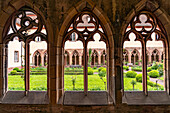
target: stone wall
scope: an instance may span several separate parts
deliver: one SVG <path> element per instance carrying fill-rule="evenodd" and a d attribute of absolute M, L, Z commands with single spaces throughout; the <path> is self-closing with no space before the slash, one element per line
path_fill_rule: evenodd
<path fill-rule="evenodd" d="M 72 112 L 84 113 L 99 112 L 110 113 L 108 112 L 123 113 L 148 113 L 154 112 L 161 113 L 166 113 L 170 112 L 170 106 L 166 105 L 149 105 L 132 105 L 122 104 L 122 85 L 121 81 L 122 67 L 122 52 L 123 48 L 122 43 L 125 30 L 128 24 L 132 18 L 138 12 L 143 9 L 150 11 L 160 20 L 166 31 L 168 41 L 170 37 L 170 16 L 170 0 L 80 0 L 16 0 L 0 0 L 0 7 L 1 8 L 0 15 L 0 56 L 0 95 L 2 98 L 5 94 L 4 81 L 5 64 L 4 66 L 2 61 L 3 61 L 2 57 L 5 57 L 2 51 L 5 47 L 3 43 L 3 32 L 6 25 L 7 20 L 14 12 L 24 6 L 27 6 L 33 9 L 42 16 L 45 22 L 46 27 L 48 35 L 48 46 L 47 48 L 49 61 L 48 66 L 48 89 L 47 91 L 49 100 L 49 104 L 45 105 L 34 105 L 28 104 L 24 105 L 18 104 L 8 104 L 0 103 L 0 113 L 13 112 L 26 112 L 30 113 L 37 112 L 57 112 L 63 112 L 67 113 Z M 64 66 L 62 41 L 63 41 L 64 34 L 72 18 L 79 12 L 83 10 L 83 8 L 89 8 L 99 19 L 103 24 L 103 26 L 106 30 L 106 34 L 108 39 L 109 45 L 107 48 L 107 52 L 109 56 L 108 70 L 109 78 L 109 83 L 108 92 L 110 96 L 113 100 L 113 105 L 112 103 L 107 106 L 68 106 L 62 105 L 62 99 L 64 94 L 63 85 L 63 66 Z M 167 65 L 166 63 L 167 69 L 166 71 L 168 77 L 170 75 L 170 59 L 169 55 L 170 51 L 169 47 L 166 47 L 166 53 L 168 53 L 166 59 Z M 168 79 L 167 87 L 167 91 L 169 94 L 169 81 Z M 166 43 L 169 45 L 169 42 Z"/>

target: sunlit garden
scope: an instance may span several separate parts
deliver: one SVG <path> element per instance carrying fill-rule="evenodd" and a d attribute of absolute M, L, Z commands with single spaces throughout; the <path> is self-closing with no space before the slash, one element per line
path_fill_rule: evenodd
<path fill-rule="evenodd" d="M 142 81 L 142 66 L 137 65 L 131 66 L 126 65 L 128 64 L 126 61 L 124 67 L 123 65 L 124 72 L 123 77 L 124 75 L 124 90 L 127 91 L 141 91 L 143 90 Z M 163 63 L 154 62 L 153 60 L 153 63 L 148 66 L 147 69 L 147 85 L 148 91 L 157 91 L 164 90 L 164 85 L 163 87 L 164 81 L 164 76 Z"/>

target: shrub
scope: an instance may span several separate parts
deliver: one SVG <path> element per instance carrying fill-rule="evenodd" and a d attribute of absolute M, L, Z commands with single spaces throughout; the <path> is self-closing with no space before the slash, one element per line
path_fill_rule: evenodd
<path fill-rule="evenodd" d="M 147 67 L 147 71 L 151 71 L 153 69 L 151 67 Z"/>
<path fill-rule="evenodd" d="M 20 69 L 16 67 L 17 68 L 13 68 L 13 70 L 16 70 L 18 72 Z"/>
<path fill-rule="evenodd" d="M 88 68 L 88 75 L 93 75 L 93 69 Z"/>
<path fill-rule="evenodd" d="M 136 77 L 136 81 L 138 82 L 142 82 L 142 74 L 138 74 Z M 147 80 L 149 80 L 149 76 L 147 76 Z"/>
<path fill-rule="evenodd" d="M 124 71 L 125 70 L 129 70 L 129 66 L 123 66 Z"/>
<path fill-rule="evenodd" d="M 12 70 L 10 73 L 12 75 L 14 75 L 18 72 L 16 70 Z"/>
<path fill-rule="evenodd" d="M 148 71 L 148 75 L 153 78 L 155 78 L 159 77 L 159 72 L 157 70 L 153 70 L 149 72 Z"/>
<path fill-rule="evenodd" d="M 98 72 L 99 72 L 105 67 L 100 67 L 99 69 L 98 67 Z"/>
<path fill-rule="evenodd" d="M 153 69 L 151 70 L 157 70 L 158 68 L 158 62 L 157 64 L 154 60 L 151 68 Z"/>
<path fill-rule="evenodd" d="M 101 71 L 100 71 L 98 75 L 100 76 L 98 77 L 105 77 L 106 75 L 106 73 Z"/>
<path fill-rule="evenodd" d="M 97 69 L 96 65 L 94 68 L 93 66 L 93 69 Z"/>
<path fill-rule="evenodd" d="M 135 71 L 128 71 L 126 74 L 126 76 L 131 78 L 135 78 L 137 74 Z"/>
<path fill-rule="evenodd" d="M 142 71 L 142 67 L 140 66 L 136 66 L 138 67 L 132 67 L 132 71 L 137 71 L 141 72 Z"/>
<path fill-rule="evenodd" d="M 138 62 L 135 62 L 135 65 L 138 65 Z"/>

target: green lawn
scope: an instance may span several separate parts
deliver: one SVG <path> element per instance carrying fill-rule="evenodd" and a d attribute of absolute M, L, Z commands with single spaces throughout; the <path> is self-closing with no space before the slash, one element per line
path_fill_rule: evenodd
<path fill-rule="evenodd" d="M 66 75 L 64 77 L 64 81 L 65 91 L 69 91 L 73 90 L 72 80 L 72 76 L 74 77 L 76 76 L 75 89 L 76 90 L 84 90 L 84 84 L 83 80 L 84 82 L 84 78 L 83 76 L 85 75 Z M 105 90 L 105 86 L 103 82 L 98 75 L 88 75 L 88 89 L 89 91 L 94 90 Z M 105 76 L 104 81 L 106 81 L 106 77 Z"/>
<path fill-rule="evenodd" d="M 136 82 L 136 78 L 128 78 L 124 76 L 124 90 L 127 91 L 133 91 L 133 87 L 131 83 L 132 80 L 135 80 Z M 142 91 L 143 90 L 142 83 L 138 82 L 137 81 L 135 87 L 134 85 L 134 90 L 137 91 Z M 163 85 L 160 90 L 160 87 L 158 90 L 157 87 L 152 87 L 148 85 L 147 84 L 148 91 L 162 90 L 163 90 Z"/>
<path fill-rule="evenodd" d="M 47 88 L 47 76 L 45 75 L 30 75 L 30 90 L 46 90 Z M 83 75 L 65 75 L 64 78 L 64 82 L 65 90 L 68 91 L 73 90 L 72 80 L 71 78 L 72 76 L 76 76 L 76 81 L 75 86 L 76 90 L 83 90 L 84 88 L 84 79 Z M 15 75 L 11 76 L 12 75 L 8 76 L 8 89 L 11 90 L 24 90 L 24 81 L 21 77 L 20 75 Z M 89 90 L 105 90 L 105 86 L 103 82 L 98 75 L 89 75 L 88 78 L 88 84 Z M 106 77 L 104 79 L 106 82 Z"/>
<path fill-rule="evenodd" d="M 30 75 L 30 90 L 47 90 L 47 75 Z M 11 90 L 22 90 L 26 89 L 23 87 L 25 86 L 24 83 L 23 77 L 22 79 L 20 75 L 9 75 L 8 78 L 8 89 Z"/>

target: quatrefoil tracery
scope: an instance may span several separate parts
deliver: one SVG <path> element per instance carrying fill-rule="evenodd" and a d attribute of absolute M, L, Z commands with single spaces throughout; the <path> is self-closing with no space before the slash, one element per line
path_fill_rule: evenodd
<path fill-rule="evenodd" d="M 100 23 L 96 16 L 90 12 L 82 12 L 74 17 L 72 22 L 65 36 L 65 41 L 62 42 L 64 42 L 68 40 L 72 41 L 70 37 L 72 33 L 75 33 L 78 38 L 75 40 L 79 40 L 86 43 L 90 41 L 96 41 L 94 40 L 94 36 L 97 32 L 100 36 L 100 41 L 104 41 L 104 42 L 106 41 L 106 37 L 104 33 L 104 31 L 101 27 Z"/>
<path fill-rule="evenodd" d="M 45 29 L 43 20 L 42 20 L 41 16 L 31 9 L 27 8 L 22 8 L 19 10 L 14 14 L 13 15 L 10 20 L 10 24 L 7 32 L 4 38 L 4 43 L 9 43 L 7 42 L 12 41 L 14 37 L 18 37 L 19 39 L 19 41 L 25 41 L 23 42 L 29 41 L 27 42 L 31 41 L 35 41 L 36 36 L 37 37 L 41 37 L 42 42 L 43 41 L 47 41 L 46 34 L 47 33 L 43 33 L 42 30 Z"/>
<path fill-rule="evenodd" d="M 149 40 L 152 41 L 151 35 L 154 33 L 158 36 L 155 40 L 160 40 L 164 41 L 166 37 L 165 34 L 164 30 L 162 29 L 160 29 L 160 23 L 152 13 L 146 11 L 142 11 L 134 17 L 131 21 L 126 32 L 125 33 L 124 37 L 124 41 L 130 41 L 129 36 L 130 33 L 134 33 L 136 36 L 136 37 L 135 41 L 139 41 L 143 42 L 143 41 L 145 42 Z"/>

